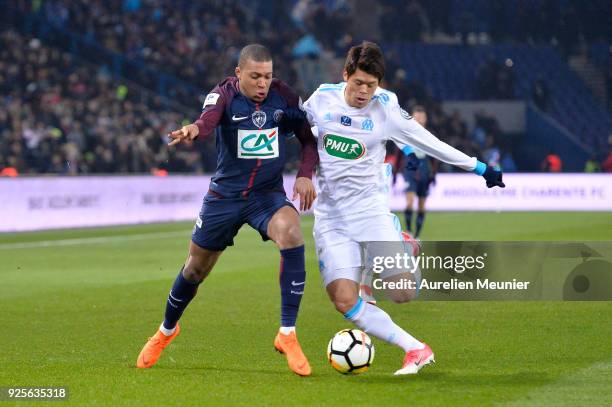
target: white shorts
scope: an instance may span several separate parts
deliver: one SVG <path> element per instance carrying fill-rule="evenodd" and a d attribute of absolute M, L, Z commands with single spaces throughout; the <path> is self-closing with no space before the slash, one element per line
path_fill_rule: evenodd
<path fill-rule="evenodd" d="M 401 224 L 398 217 L 388 211 L 377 214 L 368 213 L 356 216 L 328 219 L 315 219 L 313 231 L 321 276 L 325 286 L 337 279 L 348 279 L 360 283 L 363 271 L 366 266 L 366 260 L 360 242 L 374 242 L 403 241 L 401 233 Z"/>

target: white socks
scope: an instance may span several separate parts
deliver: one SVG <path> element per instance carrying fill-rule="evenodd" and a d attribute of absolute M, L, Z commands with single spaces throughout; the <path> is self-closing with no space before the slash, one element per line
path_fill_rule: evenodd
<path fill-rule="evenodd" d="M 292 332 L 295 332 L 295 326 L 287 327 L 281 326 L 278 331 L 284 335 L 288 335 Z"/>
<path fill-rule="evenodd" d="M 163 323 L 162 323 L 159 329 L 165 336 L 171 336 L 176 330 L 176 325 L 174 328 L 170 329 L 166 329 L 163 325 Z"/>
<path fill-rule="evenodd" d="M 407 352 L 414 349 L 422 349 L 426 346 L 394 323 L 389 315 L 383 310 L 374 305 L 367 303 L 359 297 L 358 301 L 350 311 L 345 314 L 345 318 L 349 319 L 363 331 L 389 343 L 400 347 Z"/>

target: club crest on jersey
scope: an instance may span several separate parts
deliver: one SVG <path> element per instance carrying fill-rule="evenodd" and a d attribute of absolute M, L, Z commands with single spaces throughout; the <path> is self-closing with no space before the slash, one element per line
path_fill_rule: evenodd
<path fill-rule="evenodd" d="M 323 138 L 323 145 L 326 152 L 335 157 L 350 160 L 355 160 L 360 158 L 366 153 L 366 146 L 361 142 L 354 139 L 333 134 L 326 134 Z"/>
<path fill-rule="evenodd" d="M 412 118 L 412 116 L 406 111 L 400 107 L 400 113 L 403 118 L 407 120 L 413 119 Z"/>
<path fill-rule="evenodd" d="M 278 109 L 274 111 L 273 118 L 275 122 L 279 123 L 281 120 L 284 113 L 283 110 L 279 109 Z"/>
<path fill-rule="evenodd" d="M 374 127 L 374 124 L 372 120 L 371 119 L 367 119 L 362 122 L 362 126 L 361 127 L 363 130 L 372 131 Z"/>
<path fill-rule="evenodd" d="M 261 128 L 265 125 L 267 118 L 266 114 L 264 111 L 258 110 L 254 112 L 253 112 L 251 117 L 253 122 L 256 127 Z"/>
<path fill-rule="evenodd" d="M 343 115 L 340 119 L 341 124 L 345 126 L 351 126 L 352 122 L 352 120 L 350 117 Z"/>

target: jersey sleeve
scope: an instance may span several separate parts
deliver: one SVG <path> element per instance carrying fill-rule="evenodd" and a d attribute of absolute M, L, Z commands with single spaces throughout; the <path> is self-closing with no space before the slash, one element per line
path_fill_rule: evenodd
<path fill-rule="evenodd" d="M 317 90 L 303 103 L 303 108 L 306 113 L 306 116 L 308 121 L 311 126 L 317 126 L 317 123 L 315 121 L 314 108 L 315 102 L 316 104 L 316 99 L 319 93 L 317 88 Z"/>
<path fill-rule="evenodd" d="M 378 88 L 379 92 L 378 97 L 382 98 L 381 94 L 388 96 L 388 102 L 387 102 L 390 106 L 394 106 L 399 105 L 399 99 L 395 93 L 385 89 Z M 395 140 L 393 140 L 396 145 L 403 155 L 408 155 L 415 150 L 409 145 L 405 143 Z M 398 154 L 398 158 L 401 158 L 401 154 Z"/>
<path fill-rule="evenodd" d="M 439 160 L 458 167 L 468 171 L 472 171 L 476 168 L 477 160 L 475 157 L 471 157 L 440 140 L 420 125 L 404 110 L 398 105 L 393 105 L 388 108 L 387 115 L 386 132 L 390 135 L 390 139 L 394 142 L 401 148 L 413 146 L 421 150 L 428 155 Z"/>
<path fill-rule="evenodd" d="M 306 113 L 306 119 L 311 126 L 315 126 L 317 125 L 314 120 L 313 109 L 312 111 L 313 100 L 315 96 L 316 92 L 316 90 L 304 103 L 302 106 L 304 110 Z"/>
<path fill-rule="evenodd" d="M 318 161 L 317 142 L 305 117 L 303 120 L 294 120 L 293 130 L 301 145 L 301 162 L 298 171 L 297 177 L 306 177 L 311 179 L 315 171 Z M 279 92 L 286 101 L 289 108 L 295 109 L 299 109 L 302 115 L 303 105 L 301 99 L 287 84 L 279 80 L 275 80 L 273 85 Z"/>
<path fill-rule="evenodd" d="M 193 123 L 197 125 L 199 130 L 198 137 L 206 137 L 211 134 L 220 122 L 227 103 L 231 98 L 231 94 L 227 87 L 232 85 L 225 81 L 214 87 L 207 95 L 205 99 L 200 117 Z"/>
<path fill-rule="evenodd" d="M 398 152 L 400 152 L 404 155 L 408 155 L 413 152 L 414 152 L 414 148 L 410 146 L 410 145 L 395 139 L 391 139 L 396 145 L 398 148 Z"/>

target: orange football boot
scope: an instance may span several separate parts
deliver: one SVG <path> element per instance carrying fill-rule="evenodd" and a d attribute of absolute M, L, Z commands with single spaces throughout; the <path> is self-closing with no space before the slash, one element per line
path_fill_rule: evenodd
<path fill-rule="evenodd" d="M 278 333 L 274 341 L 274 346 L 277 351 L 287 357 L 287 362 L 290 369 L 297 374 L 301 376 L 309 376 L 311 373 L 311 368 L 307 359 L 303 352 L 299 343 L 295 331 L 287 335 L 278 332 Z"/>
<path fill-rule="evenodd" d="M 180 333 L 180 327 L 177 323 L 175 332 L 169 336 L 164 335 L 159 329 L 155 335 L 148 340 L 139 354 L 136 365 L 139 368 L 150 368 L 156 363 L 165 347 Z"/>

